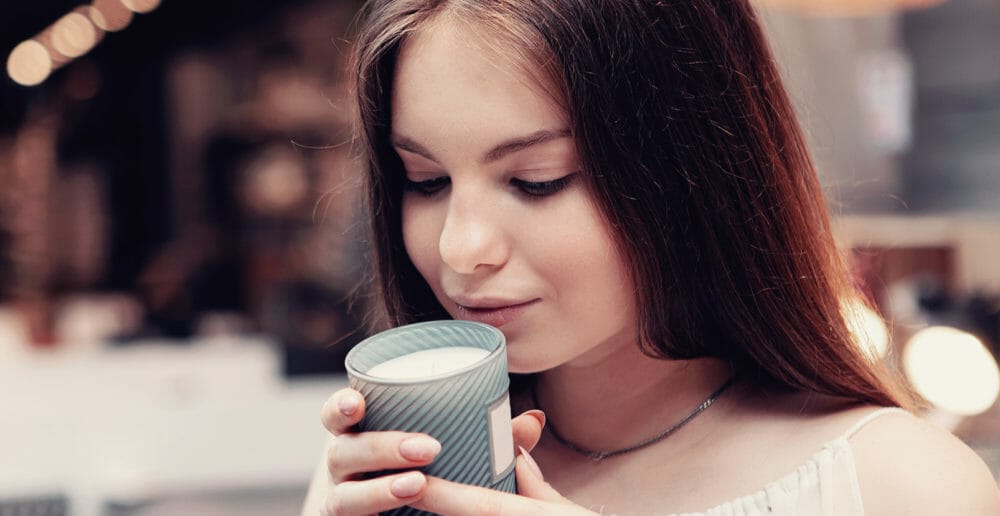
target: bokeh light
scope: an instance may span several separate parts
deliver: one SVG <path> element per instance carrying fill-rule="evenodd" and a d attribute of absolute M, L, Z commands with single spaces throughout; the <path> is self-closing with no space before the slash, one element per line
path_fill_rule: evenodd
<path fill-rule="evenodd" d="M 889 333 L 885 322 L 881 316 L 860 299 L 852 298 L 843 302 L 841 306 L 842 314 L 848 327 L 854 338 L 856 343 L 869 360 L 876 361 L 887 355 L 889 345 Z"/>
<path fill-rule="evenodd" d="M 7 61 L 7 71 L 12 80 L 24 86 L 33 86 L 41 83 L 49 76 L 53 68 L 53 63 L 48 51 L 41 43 L 32 39 L 18 44 L 11 52 Z"/>
<path fill-rule="evenodd" d="M 940 409 L 956 414 L 968 416 L 979 414 L 986 411 L 995 403 L 1000 392 L 1000 370 L 995 359 L 980 340 L 971 334 L 951 327 L 935 326 L 921 329 L 909 339 L 903 354 L 904 370 L 918 393 L 928 401 Z"/>
<path fill-rule="evenodd" d="M 121 3 L 130 10 L 137 13 L 147 13 L 157 8 L 160 4 L 160 0 L 121 0 Z"/>
<path fill-rule="evenodd" d="M 54 23 L 31 38 L 39 43 L 45 48 L 49 55 L 51 62 L 51 70 L 54 71 L 62 66 L 72 60 L 72 58 L 64 55 L 55 49 L 53 41 Z"/>
<path fill-rule="evenodd" d="M 131 21 L 134 13 L 126 7 L 120 0 L 94 0 L 90 8 L 89 16 L 94 25 L 104 31 L 113 32 L 121 30 L 128 26 Z"/>
<path fill-rule="evenodd" d="M 249 210 L 259 214 L 276 214 L 292 210 L 307 197 L 309 190 L 308 173 L 301 158 L 288 148 L 277 146 L 267 150 L 248 163 L 244 176 L 241 191 L 241 199 Z"/>
<path fill-rule="evenodd" d="M 94 47 L 98 40 L 98 32 L 92 21 L 79 12 L 70 12 L 54 23 L 52 31 L 52 46 L 54 50 L 67 57 L 73 58 L 82 56 Z"/>

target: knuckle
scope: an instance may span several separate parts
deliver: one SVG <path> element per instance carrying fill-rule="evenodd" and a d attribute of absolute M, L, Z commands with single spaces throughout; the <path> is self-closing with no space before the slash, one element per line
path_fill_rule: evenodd
<path fill-rule="evenodd" d="M 347 496 L 347 486 L 339 485 L 334 485 L 329 491 L 324 505 L 327 515 L 332 516 L 340 516 L 360 513 L 359 507 L 352 507 L 350 497 Z"/>
<path fill-rule="evenodd" d="M 345 514 L 343 504 L 343 499 L 335 495 L 332 491 L 327 497 L 324 504 L 324 509 L 322 514 L 325 516 L 335 516 Z"/>
<path fill-rule="evenodd" d="M 343 457 L 341 451 L 341 439 L 333 439 L 328 446 L 327 451 L 327 467 L 330 473 L 336 475 L 343 466 Z"/>

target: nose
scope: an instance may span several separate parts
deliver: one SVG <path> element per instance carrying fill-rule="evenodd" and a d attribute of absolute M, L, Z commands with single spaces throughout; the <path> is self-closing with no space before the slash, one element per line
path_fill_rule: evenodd
<path fill-rule="evenodd" d="M 439 242 L 439 250 L 442 261 L 450 268 L 459 274 L 470 274 L 499 267 L 506 263 L 510 255 L 510 244 L 503 227 L 501 211 L 495 202 L 476 196 L 459 196 L 457 191 L 453 190 Z"/>

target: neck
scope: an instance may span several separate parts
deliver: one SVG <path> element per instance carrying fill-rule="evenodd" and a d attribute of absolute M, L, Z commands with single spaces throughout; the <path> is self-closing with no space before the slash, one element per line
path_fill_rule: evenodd
<path fill-rule="evenodd" d="M 681 361 L 654 359 L 643 355 L 633 343 L 597 359 L 579 360 L 540 374 L 535 387 L 538 399 L 551 421 L 565 438 L 593 450 L 613 450 L 629 446 L 658 433 L 688 415 L 712 393 L 725 383 L 731 374 L 730 366 L 718 359 L 702 359 Z"/>

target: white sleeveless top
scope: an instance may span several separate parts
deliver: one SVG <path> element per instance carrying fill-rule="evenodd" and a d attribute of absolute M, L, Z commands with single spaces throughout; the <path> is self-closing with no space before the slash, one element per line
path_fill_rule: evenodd
<path fill-rule="evenodd" d="M 889 407 L 873 411 L 854 425 L 841 436 L 825 445 L 795 470 L 781 478 L 768 484 L 757 492 L 722 504 L 700 513 L 683 513 L 681 516 L 863 516 L 864 512 L 854 459 L 849 439 L 865 425 L 880 415 L 895 412 L 907 412 L 898 408 Z"/>

